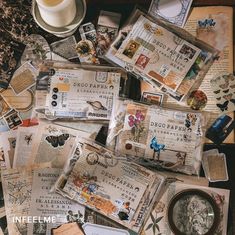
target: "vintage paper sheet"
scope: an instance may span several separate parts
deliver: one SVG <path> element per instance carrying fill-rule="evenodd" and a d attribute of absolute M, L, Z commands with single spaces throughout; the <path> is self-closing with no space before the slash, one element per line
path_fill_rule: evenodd
<path fill-rule="evenodd" d="M 66 161 L 77 136 L 89 137 L 89 133 L 87 133 L 69 128 L 64 127 L 57 125 L 42 123 L 38 128 L 38 133 L 37 131 L 36 136 L 32 144 L 32 153 L 30 158 L 31 164 L 44 163 L 48 164 L 55 168 L 63 168 L 64 164 Z"/>
<path fill-rule="evenodd" d="M 173 234 L 170 229 L 167 222 L 167 206 L 174 195 L 179 192 L 186 189 L 199 189 L 204 191 L 211 195 L 217 204 L 220 209 L 221 222 L 215 234 L 216 235 L 222 234 L 223 235 L 227 234 L 227 220 L 228 216 L 229 194 L 229 190 L 215 188 L 211 188 L 200 186 L 194 186 L 189 184 L 185 184 L 176 182 L 169 185 L 168 189 L 165 192 L 158 203 L 156 205 L 149 218 L 147 224 L 146 222 L 145 228 L 141 235 L 155 235 L 154 231 L 153 226 L 149 225 L 154 222 L 152 220 L 159 218 L 157 224 L 159 228 L 159 233 L 161 233 L 165 235 L 173 235 Z"/>
<path fill-rule="evenodd" d="M 128 163 L 125 161 L 118 160 L 111 151 L 107 150 L 100 146 L 89 141 L 84 140 L 80 140 L 71 157 L 64 169 L 64 174 L 61 175 L 56 184 L 57 190 L 65 196 L 95 210 L 98 210 L 102 214 L 132 230 L 139 231 L 142 224 L 148 213 L 146 209 L 151 207 L 153 202 L 153 197 L 157 196 L 157 193 L 162 183 L 163 177 L 140 166 L 133 163 Z"/>
<path fill-rule="evenodd" d="M 80 69 L 78 70 L 57 70 L 55 74 L 51 79 L 50 91 L 47 96 L 47 100 L 48 110 L 52 116 L 59 117 L 85 118 L 92 119 L 97 119 L 108 120 L 110 117 L 112 108 L 113 100 L 118 95 L 119 91 L 120 78 L 121 74 L 113 72 L 89 71 Z"/>
<path fill-rule="evenodd" d="M 203 135 L 202 128 L 203 127 L 202 116 L 200 113 L 194 113 L 162 109 L 136 104 L 128 104 L 126 108 L 125 120 L 124 121 L 124 126 L 117 139 L 117 150 L 124 154 L 127 154 L 133 156 L 143 157 L 150 159 L 154 162 L 162 163 L 162 167 L 190 174 L 195 174 L 200 165 L 201 151 L 200 144 Z"/>
<path fill-rule="evenodd" d="M 34 171 L 33 178 L 32 190 L 31 199 L 31 203 L 29 215 L 38 217 L 42 218 L 48 218 L 55 217 L 55 222 L 53 223 L 50 222 L 46 223 L 32 223 L 28 225 L 27 235 L 36 234 L 40 234 L 51 235 L 51 229 L 55 228 L 64 223 L 71 222 L 76 222 L 82 224 L 84 217 L 84 212 L 85 208 L 76 202 L 72 202 L 71 200 L 65 198 L 58 194 L 54 192 L 50 192 L 51 187 L 52 187 L 59 176 L 61 169 L 45 168 L 43 169 L 38 169 Z"/>
<path fill-rule="evenodd" d="M 26 234 L 27 230 L 27 226 L 26 222 L 19 223 L 21 222 L 15 221 L 14 217 L 19 216 L 17 217 L 27 216 L 29 211 L 31 195 L 32 185 L 32 169 L 25 170 L 21 169 L 11 169 L 7 170 L 2 170 L 1 174 L 2 180 L 2 184 L 4 195 L 4 200 L 7 219 L 8 229 L 9 234 L 19 235 Z"/>
<path fill-rule="evenodd" d="M 37 126 L 33 127 L 19 127 L 17 132 L 16 143 L 14 159 L 13 164 L 13 168 L 14 168 L 22 166 L 26 166 L 29 164 L 31 155 L 33 139 L 35 138 L 37 131 Z"/>

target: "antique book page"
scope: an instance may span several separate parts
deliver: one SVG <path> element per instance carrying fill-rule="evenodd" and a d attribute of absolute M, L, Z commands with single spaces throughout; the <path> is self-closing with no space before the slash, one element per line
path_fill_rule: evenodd
<path fill-rule="evenodd" d="M 39 219 L 36 223 L 32 223 L 28 224 L 27 234 L 51 234 L 51 229 L 57 227 L 62 224 L 69 222 L 76 222 L 82 224 L 85 208 L 79 204 L 71 201 L 54 192 L 50 192 L 51 187 L 52 187 L 59 175 L 61 171 L 60 169 L 50 168 L 45 168 L 43 169 L 38 169 L 34 171 L 33 175 L 31 200 L 29 212 L 29 216 L 35 216 Z M 45 218 L 47 218 L 47 222 L 40 221 L 40 217 L 42 221 Z M 54 221 L 52 220 L 54 216 Z"/>
<path fill-rule="evenodd" d="M 189 32 L 203 41 L 221 51 L 219 59 L 215 61 L 206 75 L 202 83 L 199 88 L 201 90 L 207 95 L 207 104 L 204 110 L 212 113 L 212 123 L 220 114 L 219 110 L 216 105 L 216 101 L 214 97 L 213 92 L 210 85 L 210 80 L 218 74 L 225 72 L 233 73 L 233 9 L 230 7 L 218 7 L 215 6 L 211 7 L 194 7 L 188 19 L 184 28 Z M 234 143 L 234 133 L 231 133 L 225 142 L 230 143 Z M 169 99 L 168 102 L 174 102 L 173 99 Z M 232 117 L 235 114 L 231 113 Z M 212 21 L 207 21 L 205 20 L 214 20 Z"/>

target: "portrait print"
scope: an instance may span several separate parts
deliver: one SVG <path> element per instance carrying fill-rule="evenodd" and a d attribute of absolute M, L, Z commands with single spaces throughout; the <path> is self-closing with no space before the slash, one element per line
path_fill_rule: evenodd
<path fill-rule="evenodd" d="M 128 58 L 132 59 L 136 52 L 140 46 L 141 45 L 133 40 L 130 40 L 130 41 L 127 45 L 123 52 L 123 55 L 127 56 Z"/>
<path fill-rule="evenodd" d="M 142 54 L 141 54 L 137 60 L 135 64 L 136 66 L 142 69 L 145 69 L 146 66 L 150 60 L 151 59 L 146 56 Z"/>

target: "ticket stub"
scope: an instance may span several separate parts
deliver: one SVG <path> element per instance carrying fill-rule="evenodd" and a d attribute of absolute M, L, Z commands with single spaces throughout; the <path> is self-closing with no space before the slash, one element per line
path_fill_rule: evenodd
<path fill-rule="evenodd" d="M 113 103 L 113 99 L 118 96 L 119 91 L 120 81 L 121 74 L 116 72 L 93 71 L 81 69 L 79 70 L 72 70 L 62 69 L 56 71 L 54 76 L 51 77 L 51 81 L 50 90 L 47 96 L 47 107 L 52 116 L 60 118 L 75 118 L 94 119 L 109 120 L 111 114 Z"/>

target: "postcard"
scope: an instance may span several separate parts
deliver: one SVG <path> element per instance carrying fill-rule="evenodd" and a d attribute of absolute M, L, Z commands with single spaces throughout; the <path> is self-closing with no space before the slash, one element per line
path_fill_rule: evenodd
<path fill-rule="evenodd" d="M 7 221 L 8 233 L 17 235 L 26 234 L 27 232 L 27 222 L 22 222 L 14 221 L 14 217 L 18 216 L 20 217 L 28 215 L 30 203 L 32 186 L 32 170 L 30 169 L 25 170 L 19 169 L 8 169 L 2 171 L 1 175 L 2 179 L 2 183 L 4 195 L 4 199 Z"/>
<path fill-rule="evenodd" d="M 32 189 L 30 206 L 29 215 L 36 216 L 43 218 L 50 218 L 54 217 L 55 221 L 54 222 L 50 221 L 46 223 L 37 222 L 28 224 L 27 231 L 27 235 L 36 234 L 43 234 L 50 235 L 52 229 L 57 227 L 62 224 L 69 222 L 76 222 L 82 224 L 84 217 L 84 212 L 85 208 L 79 204 L 63 197 L 55 192 L 50 192 L 50 190 L 59 176 L 61 171 L 60 169 L 46 168 L 42 169 L 36 169 L 33 174 Z"/>
<path fill-rule="evenodd" d="M 50 86 L 50 90 L 47 96 L 47 102 L 48 106 L 47 108 L 49 113 L 56 118 L 74 118 L 109 120 L 112 111 L 113 99 L 118 96 L 119 92 L 120 80 L 121 74 L 117 72 L 96 71 L 80 69 L 76 70 L 60 69 L 55 70 L 55 74 L 51 77 Z"/>
<path fill-rule="evenodd" d="M 33 163 L 37 164 L 42 163 L 48 164 L 52 167 L 57 168 L 62 168 L 67 160 L 69 154 L 71 150 L 77 136 L 89 137 L 89 133 L 83 132 L 57 125 L 46 123 L 40 123 L 38 130 L 32 143 L 32 151 L 29 164 L 33 164 Z"/>
<path fill-rule="evenodd" d="M 163 177 L 154 173 L 139 165 L 122 160 L 112 154 L 113 152 L 88 140 L 80 139 L 70 158 L 64 168 L 64 172 L 59 178 L 55 186 L 59 193 L 88 207 L 93 209 L 128 228 L 129 228 L 138 232 L 141 227 L 147 212 L 146 208 L 152 206 L 153 199 L 158 191 L 163 180 Z"/>
<path fill-rule="evenodd" d="M 30 62 L 26 62 L 16 70 L 11 80 L 10 85 L 14 92 L 18 95 L 24 91 L 28 89 L 34 85 L 36 81 L 37 72 L 36 68 L 34 68 Z"/>
<path fill-rule="evenodd" d="M 186 21 L 188 13 L 189 13 L 190 7 L 192 3 L 192 0 L 177 1 L 163 0 L 152 0 L 152 2 L 149 9 L 149 14 L 153 16 L 154 18 L 158 18 L 160 17 L 180 27 L 183 27 Z"/>
<path fill-rule="evenodd" d="M 202 119 L 202 114 L 198 113 L 194 113 L 172 110 L 162 109 L 145 105 L 137 104 L 127 104 L 123 128 L 118 136 L 117 141 L 117 150 L 124 154 L 146 158 L 150 160 L 152 165 L 156 162 L 158 162 L 160 166 L 170 169 L 190 174 L 195 174 L 195 171 L 199 156 L 201 156 L 199 143 L 202 141 L 202 128 L 203 124 Z"/>

